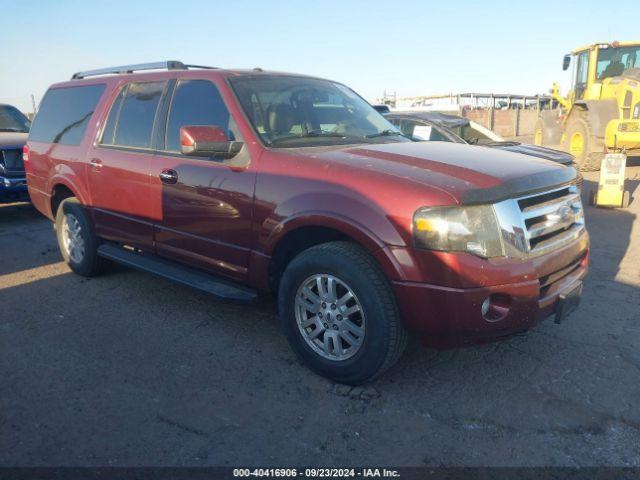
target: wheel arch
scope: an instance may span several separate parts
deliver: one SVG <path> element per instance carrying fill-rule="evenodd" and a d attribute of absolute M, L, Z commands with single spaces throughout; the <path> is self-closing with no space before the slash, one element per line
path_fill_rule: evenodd
<path fill-rule="evenodd" d="M 51 194 L 50 199 L 50 209 L 52 218 L 55 218 L 58 208 L 61 202 L 67 198 L 73 197 L 78 198 L 79 201 L 82 202 L 82 200 L 76 192 L 78 191 L 66 182 L 62 181 L 57 181 L 59 182 L 53 184 L 50 190 Z"/>
<path fill-rule="evenodd" d="M 276 290 L 281 276 L 289 263 L 301 252 L 316 245 L 333 241 L 348 241 L 360 246 L 372 256 L 380 265 L 387 276 L 393 278 L 399 276 L 399 267 L 392 256 L 385 249 L 385 243 L 366 227 L 348 219 L 335 215 L 316 213 L 307 213 L 288 219 L 277 226 L 273 231 L 266 243 L 265 249 L 269 259 L 266 275 L 268 279 L 268 287 L 271 292 Z"/>
<path fill-rule="evenodd" d="M 576 112 L 585 116 L 591 128 L 590 134 L 599 137 L 604 137 L 607 125 L 610 121 L 619 117 L 618 105 L 616 99 L 607 99 L 605 100 L 582 100 L 575 102 L 567 116 L 567 122 L 576 116 Z"/>

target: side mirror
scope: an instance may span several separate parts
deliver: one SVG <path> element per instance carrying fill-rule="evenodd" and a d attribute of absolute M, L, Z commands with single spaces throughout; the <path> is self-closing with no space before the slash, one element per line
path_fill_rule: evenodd
<path fill-rule="evenodd" d="M 180 138 L 181 152 L 186 155 L 193 156 L 231 158 L 238 154 L 243 146 L 243 142 L 233 141 L 229 140 L 224 130 L 217 126 L 182 126 L 180 129 Z"/>
<path fill-rule="evenodd" d="M 563 63 L 562 67 L 563 71 L 565 71 L 569 68 L 571 61 L 571 56 L 570 54 L 566 54 L 563 59 Z"/>

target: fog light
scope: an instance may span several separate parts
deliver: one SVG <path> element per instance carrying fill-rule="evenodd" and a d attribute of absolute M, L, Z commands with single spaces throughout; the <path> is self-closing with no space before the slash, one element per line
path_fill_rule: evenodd
<path fill-rule="evenodd" d="M 492 294 L 484 300 L 481 306 L 481 312 L 484 319 L 489 322 L 496 322 L 502 320 L 508 315 L 511 305 L 511 297 L 504 294 Z"/>

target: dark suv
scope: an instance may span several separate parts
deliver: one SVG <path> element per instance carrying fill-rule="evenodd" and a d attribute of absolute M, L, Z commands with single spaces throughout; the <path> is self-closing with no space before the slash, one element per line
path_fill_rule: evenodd
<path fill-rule="evenodd" d="M 10 105 L 0 104 L 0 203 L 14 202 L 28 200 L 27 186 L 23 164 L 23 148 L 26 142 L 30 124 L 30 120 L 16 108 Z"/>
<path fill-rule="evenodd" d="M 72 270 L 84 276 L 98 274 L 107 259 L 167 277 L 229 300 L 252 302 L 260 291 L 277 295 L 282 328 L 294 350 L 316 371 L 338 381 L 355 384 L 374 378 L 397 361 L 410 333 L 433 346 L 450 346 L 497 338 L 528 329 L 551 314 L 561 322 L 577 304 L 588 263 L 588 239 L 574 169 L 517 153 L 455 143 L 410 141 L 357 94 L 340 83 L 306 76 L 251 70 L 228 70 L 187 66 L 177 61 L 77 73 L 72 80 L 51 86 L 44 97 L 24 152 L 29 188 L 34 206 L 54 221 L 61 251 Z"/>

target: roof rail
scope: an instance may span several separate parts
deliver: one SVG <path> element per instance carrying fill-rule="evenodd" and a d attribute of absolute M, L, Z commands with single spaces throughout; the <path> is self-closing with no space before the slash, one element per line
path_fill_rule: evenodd
<path fill-rule="evenodd" d="M 160 70 L 164 69 L 169 70 L 185 70 L 189 68 L 212 69 L 217 67 L 210 67 L 194 65 L 186 65 L 179 61 L 164 61 L 162 62 L 157 62 L 138 64 L 119 66 L 86 71 L 74 73 L 71 79 L 82 79 L 87 77 L 111 74 L 115 74 L 132 73 L 136 71 L 151 70 Z"/>

